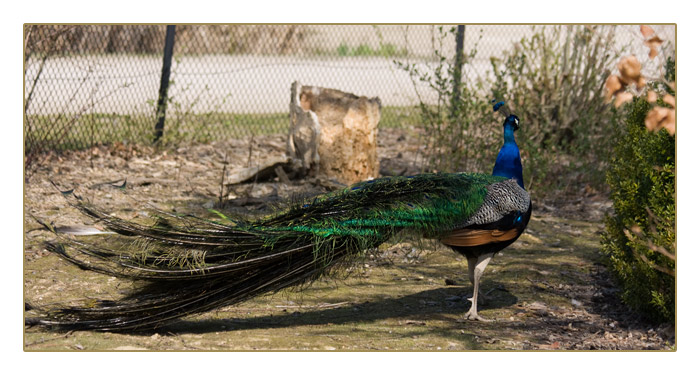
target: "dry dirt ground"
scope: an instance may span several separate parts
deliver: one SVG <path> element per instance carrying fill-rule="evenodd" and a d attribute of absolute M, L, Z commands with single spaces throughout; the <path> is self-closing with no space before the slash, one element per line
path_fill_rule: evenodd
<path fill-rule="evenodd" d="M 468 309 L 466 298 L 471 292 L 464 259 L 441 245 L 404 242 L 381 247 L 378 252 L 350 270 L 348 277 L 338 280 L 321 280 L 306 289 L 263 296 L 241 304 L 183 320 L 152 332 L 133 334 L 90 332 L 57 332 L 25 327 L 24 349 L 30 351 L 55 350 L 473 350 L 672 350 L 676 347 L 674 327 L 649 324 L 625 308 L 598 252 L 603 216 L 610 206 L 603 198 L 589 197 L 572 201 L 552 203 L 535 199 L 534 212 L 528 229 L 518 242 L 499 254 L 490 264 L 482 284 L 490 299 L 479 311 L 495 322 L 466 322 L 460 317 Z M 42 249 L 42 243 L 51 237 L 39 229 L 30 214 L 59 225 L 91 224 L 68 205 L 50 181 L 65 189 L 72 188 L 122 217 L 139 220 L 147 216 L 147 205 L 216 218 L 208 209 L 261 212 L 270 204 L 295 195 L 320 193 L 333 188 L 328 182 L 312 179 L 285 184 L 274 181 L 222 186 L 222 175 L 277 153 L 284 154 L 284 136 L 268 136 L 246 140 L 232 140 L 164 149 L 118 145 L 47 156 L 41 166 L 31 171 L 25 185 L 24 293 L 26 301 L 36 304 L 72 301 L 87 297 L 116 297 L 130 286 L 128 282 L 79 270 Z M 382 174 L 416 173 L 420 140 L 412 130 L 381 129 L 379 139 Z M 125 191 L 113 187 L 128 179 Z"/>

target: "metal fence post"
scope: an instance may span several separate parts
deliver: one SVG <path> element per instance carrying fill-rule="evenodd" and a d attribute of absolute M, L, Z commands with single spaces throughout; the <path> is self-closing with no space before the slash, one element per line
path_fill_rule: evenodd
<path fill-rule="evenodd" d="M 155 127 L 155 137 L 154 142 L 159 141 L 163 134 L 164 124 L 166 114 L 167 102 L 167 95 L 169 84 L 175 34 L 175 25 L 168 25 L 166 29 L 166 34 L 163 58 L 163 64 L 159 94 L 159 98 L 157 104 L 157 121 Z"/>
<path fill-rule="evenodd" d="M 456 36 L 456 48 L 455 63 L 453 73 L 453 84 L 452 107 L 452 119 L 456 120 L 461 93 L 462 79 L 462 67 L 464 63 L 464 47 L 465 25 L 458 25 Z"/>

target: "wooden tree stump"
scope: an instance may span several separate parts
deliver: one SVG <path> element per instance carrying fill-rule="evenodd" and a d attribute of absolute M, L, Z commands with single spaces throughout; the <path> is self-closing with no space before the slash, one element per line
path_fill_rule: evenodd
<path fill-rule="evenodd" d="M 377 177 L 379 173 L 379 164 L 377 154 L 377 127 L 381 114 L 381 103 L 379 98 L 360 97 L 337 90 L 312 86 L 303 86 L 296 81 L 292 85 L 292 96 L 290 104 L 290 128 L 287 147 L 288 156 L 298 165 L 302 167 L 312 175 L 321 174 L 345 184 L 349 184 Z"/>

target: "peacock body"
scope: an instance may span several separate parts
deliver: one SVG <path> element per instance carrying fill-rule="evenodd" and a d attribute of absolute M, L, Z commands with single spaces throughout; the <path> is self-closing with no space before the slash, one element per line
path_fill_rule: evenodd
<path fill-rule="evenodd" d="M 74 206 L 106 227 L 112 234 L 100 235 L 98 240 L 83 240 L 62 234 L 50 225 L 41 223 L 58 235 L 57 240 L 46 245 L 49 250 L 84 269 L 136 281 L 134 291 L 119 300 L 91 301 L 84 306 L 40 308 L 38 317 L 26 318 L 26 323 L 76 330 L 134 330 L 154 328 L 184 316 L 200 313 L 316 279 L 400 234 L 404 234 L 437 239 L 467 257 L 471 279 L 474 284 L 474 296 L 478 296 L 479 279 L 486 265 L 493 255 L 516 240 L 526 227 L 531 211 L 530 196 L 522 187 L 522 168 L 513 176 L 511 172 L 514 156 L 508 137 L 509 129 L 517 129 L 517 117 L 509 116 L 504 124 L 506 139 L 492 175 L 472 173 L 442 173 L 383 178 L 362 182 L 338 191 L 293 203 L 274 214 L 256 219 L 228 219 L 218 222 L 157 211 L 154 223 L 145 225 L 112 216 L 70 192 L 65 194 Z M 476 312 L 476 297 L 466 318 L 483 320 Z M 517 152 L 517 166 L 521 162 Z"/>

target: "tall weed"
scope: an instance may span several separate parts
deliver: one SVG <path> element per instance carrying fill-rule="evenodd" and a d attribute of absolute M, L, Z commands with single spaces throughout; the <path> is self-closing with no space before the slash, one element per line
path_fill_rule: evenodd
<path fill-rule="evenodd" d="M 494 130 L 494 122 L 500 124 L 502 119 L 490 113 L 490 101 L 494 98 L 506 101 L 521 120 L 522 128 L 516 136 L 522 153 L 526 188 L 544 192 L 577 192 L 584 186 L 603 189 L 605 180 L 604 171 L 612 146 L 612 106 L 607 102 L 603 88 L 610 67 L 619 55 L 614 48 L 614 26 L 535 26 L 531 35 L 523 38 L 501 55 L 491 57 L 491 72 L 487 76 L 461 83 L 460 98 L 453 102 L 453 73 L 456 68 L 453 61 L 440 53 L 442 46 L 435 48 L 436 64 L 432 67 L 396 62 L 397 66 L 410 74 L 416 85 L 428 85 L 435 93 L 438 101 L 432 102 L 419 98 L 425 134 L 427 139 L 425 151 L 426 169 L 490 171 L 501 141 L 501 132 Z M 477 52 L 478 41 L 464 58 L 464 64 L 470 64 Z M 441 30 L 439 41 L 443 43 L 456 33 L 454 28 L 448 31 Z"/>

